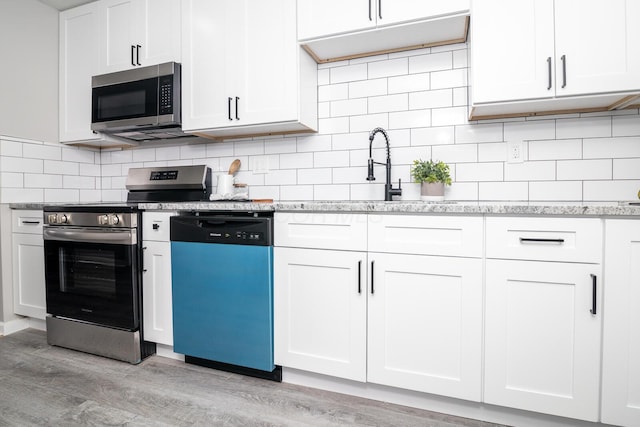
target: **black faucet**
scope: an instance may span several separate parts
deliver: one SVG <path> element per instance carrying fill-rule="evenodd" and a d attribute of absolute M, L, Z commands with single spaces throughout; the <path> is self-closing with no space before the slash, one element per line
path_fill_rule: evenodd
<path fill-rule="evenodd" d="M 378 127 L 371 131 L 369 138 L 370 144 L 369 148 L 368 171 L 367 181 L 375 181 L 374 170 L 374 164 L 385 164 L 386 166 L 385 201 L 392 201 L 392 196 L 396 195 L 398 196 L 402 195 L 401 182 L 400 178 L 398 188 L 394 189 L 391 183 L 391 168 L 390 151 L 389 138 L 386 131 L 382 128 Z M 387 156 L 386 163 L 375 162 L 372 157 L 372 143 L 377 133 L 382 133 L 385 138 L 387 151 Z"/>

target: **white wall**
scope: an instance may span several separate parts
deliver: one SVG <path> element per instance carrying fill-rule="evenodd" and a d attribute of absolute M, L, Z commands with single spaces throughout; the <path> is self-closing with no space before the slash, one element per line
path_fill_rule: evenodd
<path fill-rule="evenodd" d="M 43 141 L 58 141 L 58 11 L 36 0 L 0 0 L 0 57 L 2 61 L 0 84 L 0 135 L 5 135 Z"/>
<path fill-rule="evenodd" d="M 243 164 L 236 180 L 250 184 L 250 197 L 282 200 L 383 199 L 384 166 L 376 166 L 376 182 L 367 183 L 368 132 L 379 125 L 389 131 L 394 182 L 402 178 L 405 200 L 419 200 L 418 184 L 409 183 L 410 165 L 414 159 L 441 159 L 451 164 L 454 182 L 447 192 L 448 199 L 468 201 L 534 202 L 604 202 L 635 199 L 640 188 L 640 111 L 636 109 L 611 113 L 577 114 L 475 123 L 467 122 L 467 45 L 456 45 L 372 57 L 318 66 L 320 133 L 312 135 L 264 138 L 178 146 L 165 145 L 112 151 L 95 152 L 52 144 L 3 139 L 0 148 L 2 202 L 39 201 L 118 201 L 126 199 L 125 178 L 129 167 L 207 163 L 214 171 L 226 170 L 233 159 L 240 158 Z M 506 163 L 506 141 L 524 140 L 526 163 Z M 374 141 L 374 158 L 381 162 L 385 160 L 384 139 L 379 134 Z M 268 161 L 269 173 L 258 171 L 259 162 Z"/>

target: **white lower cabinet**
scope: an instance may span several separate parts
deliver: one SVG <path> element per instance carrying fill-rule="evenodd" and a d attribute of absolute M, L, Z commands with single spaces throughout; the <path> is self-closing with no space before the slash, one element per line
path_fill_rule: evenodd
<path fill-rule="evenodd" d="M 606 238 L 605 243 L 605 269 L 604 308 L 605 318 L 603 336 L 602 400 L 602 423 L 632 427 L 640 425 L 640 222 L 636 219 L 612 219 L 605 221 Z"/>
<path fill-rule="evenodd" d="M 482 259 L 478 258 L 381 253 L 361 250 L 373 241 L 371 248 L 385 247 L 390 239 L 415 252 L 437 252 L 440 243 L 451 251 L 450 236 L 458 245 L 468 235 L 466 227 L 482 226 L 482 218 L 462 219 L 463 232 L 450 221 L 428 216 L 373 216 L 338 214 L 291 215 L 287 217 L 276 214 L 275 283 L 275 362 L 284 366 L 338 377 L 471 400 L 480 401 L 481 388 L 482 286 Z M 422 240 L 425 233 L 440 236 L 437 242 Z M 373 239 L 372 232 L 383 233 Z M 470 243 L 481 250 L 481 244 Z M 323 248 L 308 248 L 316 244 Z M 292 247 L 279 247 L 282 243 Z"/>
<path fill-rule="evenodd" d="M 44 263 L 44 242 L 42 232 L 43 215 L 41 211 L 32 211 L 14 210 L 12 214 L 12 229 L 13 289 L 14 313 L 20 315 L 41 319 L 46 317 L 46 297 Z"/>
<path fill-rule="evenodd" d="M 475 401 L 480 401 L 481 395 L 482 285 L 482 259 L 374 253 L 369 253 L 370 283 L 368 294 L 368 365 L 367 378 L 369 382 Z"/>
<path fill-rule="evenodd" d="M 171 275 L 171 251 L 169 230 L 170 224 L 169 219 L 175 212 L 143 212 L 143 316 L 144 338 L 147 341 L 173 346 L 172 288 Z"/>
<path fill-rule="evenodd" d="M 546 218 L 503 218 L 494 217 L 486 219 L 487 248 L 485 270 L 485 347 L 484 402 L 492 404 L 596 422 L 599 417 L 600 361 L 602 317 L 601 302 L 602 294 L 600 252 L 597 248 L 602 248 L 601 219 Z"/>
<path fill-rule="evenodd" d="M 274 251 L 275 305 L 275 360 L 278 365 L 359 381 L 366 381 L 366 323 L 367 317 L 366 252 L 276 247 Z"/>

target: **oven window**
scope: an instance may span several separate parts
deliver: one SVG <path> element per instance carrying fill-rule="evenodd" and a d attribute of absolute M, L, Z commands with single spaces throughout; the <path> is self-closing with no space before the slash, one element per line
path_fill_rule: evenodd
<path fill-rule="evenodd" d="M 81 295 L 86 295 L 112 299 L 116 299 L 117 294 L 116 281 L 116 254 L 112 251 L 97 249 L 81 249 L 70 247 L 59 247 L 59 255 L 60 291 L 64 293 L 71 293 Z"/>

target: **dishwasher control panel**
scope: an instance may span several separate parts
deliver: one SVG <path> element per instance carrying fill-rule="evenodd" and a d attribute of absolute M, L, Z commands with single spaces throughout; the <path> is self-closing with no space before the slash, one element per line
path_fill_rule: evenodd
<path fill-rule="evenodd" d="M 273 217 L 220 216 L 195 215 L 191 216 L 177 216 L 171 217 L 171 241 L 178 241 L 208 243 L 265 246 L 273 246 Z"/>

